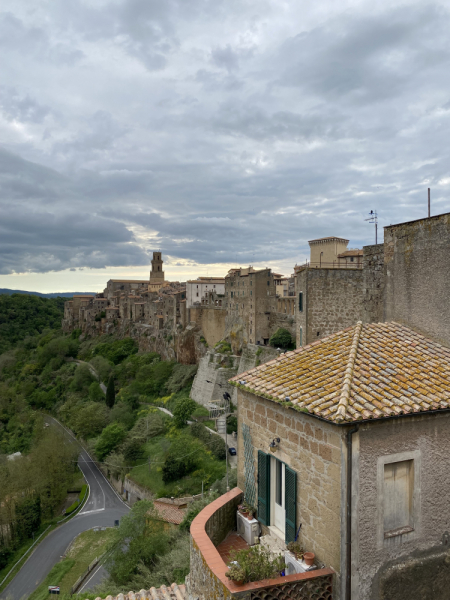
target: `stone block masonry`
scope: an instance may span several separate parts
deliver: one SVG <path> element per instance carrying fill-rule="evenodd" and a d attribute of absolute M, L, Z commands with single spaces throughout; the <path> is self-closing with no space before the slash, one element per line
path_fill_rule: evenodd
<path fill-rule="evenodd" d="M 385 249 L 384 257 L 385 271 L 385 310 L 384 321 L 395 321 L 411 326 L 446 346 L 450 346 L 450 313 L 448 306 L 450 295 L 450 213 L 434 217 L 386 227 L 384 243 Z"/>
<path fill-rule="evenodd" d="M 238 484 L 241 489 L 245 489 L 243 450 L 242 424 L 249 425 L 253 445 L 255 470 L 257 463 L 257 455 L 258 449 L 268 454 L 270 441 L 275 437 L 280 437 L 280 448 L 274 455 L 297 472 L 297 528 L 302 522 L 301 541 L 305 549 L 315 552 L 318 561 L 339 571 L 341 556 L 340 542 L 341 538 L 341 457 L 343 441 L 340 432 L 332 425 L 313 418 L 308 415 L 238 389 L 238 415 L 240 426 L 238 434 Z"/>

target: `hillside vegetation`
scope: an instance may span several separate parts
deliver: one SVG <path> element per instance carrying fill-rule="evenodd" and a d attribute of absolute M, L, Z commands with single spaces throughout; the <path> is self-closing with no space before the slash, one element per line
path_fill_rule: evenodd
<path fill-rule="evenodd" d="M 13 347 L 18 342 L 29 336 L 37 335 L 47 328 L 54 328 L 59 329 L 64 310 L 64 303 L 67 298 L 54 298 L 48 299 L 35 296 L 20 294 L 11 294 L 13 295 L 0 294 L 0 354 Z"/>
<path fill-rule="evenodd" d="M 110 579 L 102 587 L 110 593 L 122 591 L 122 586 L 140 585 L 146 587 L 183 581 L 189 569 L 188 525 L 198 511 L 218 493 L 225 492 L 225 444 L 219 436 L 210 433 L 196 418 L 208 419 L 208 411 L 191 400 L 189 395 L 196 367 L 162 360 L 157 353 L 139 353 L 136 342 L 130 338 L 118 339 L 110 335 L 84 340 L 79 331 L 64 336 L 59 329 L 39 329 L 50 315 L 46 300 L 44 316 L 37 310 L 34 318 L 25 319 L 26 303 L 22 297 L 11 297 L 10 311 L 29 324 L 28 333 L 17 331 L 18 342 L 9 341 L 9 349 L 0 356 L 0 480 L 8 484 L 0 486 L 0 568 L 6 571 L 20 545 L 42 529 L 43 522 L 54 517 L 76 473 L 76 448 L 62 441 L 53 427 L 45 428 L 43 415 L 48 412 L 69 426 L 114 477 L 122 480 L 127 476 L 147 488 L 156 496 L 184 496 L 213 488 L 213 496 L 193 507 L 183 528 L 161 534 L 159 527 L 147 518 L 144 533 L 141 529 L 143 511 L 148 515 L 152 507 L 139 502 L 117 532 L 128 541 L 119 553 L 112 554 L 108 564 Z M 153 533 L 158 537 L 158 553 L 146 556 L 136 551 Z M 5 456 L 19 451 L 24 456 L 14 461 L 7 461 Z M 108 400 L 100 387 L 100 382 L 108 383 Z M 25 301 L 44 302 L 39 298 L 25 297 Z M 165 408 L 173 413 L 173 418 L 160 409 Z M 59 463 L 48 469 L 54 459 Z"/>

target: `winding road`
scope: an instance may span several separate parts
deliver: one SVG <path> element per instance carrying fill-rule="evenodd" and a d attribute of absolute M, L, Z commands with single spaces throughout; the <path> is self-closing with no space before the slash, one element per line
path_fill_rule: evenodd
<path fill-rule="evenodd" d="M 45 578 L 53 567 L 61 558 L 74 538 L 80 533 L 97 526 L 103 526 L 110 527 L 124 515 L 128 513 L 129 509 L 90 457 L 86 451 L 81 450 L 78 463 L 90 488 L 88 499 L 79 514 L 55 529 L 38 545 L 15 577 L 0 594 L 0 599 L 20 600 L 29 596 Z M 103 567 L 99 567 L 93 574 L 91 580 L 82 587 L 82 591 L 86 591 L 104 575 Z M 46 419 L 55 426 L 62 427 L 60 423 L 47 415 Z M 76 438 L 67 430 L 63 428 L 66 435 L 71 437 L 73 442 L 78 444 Z"/>

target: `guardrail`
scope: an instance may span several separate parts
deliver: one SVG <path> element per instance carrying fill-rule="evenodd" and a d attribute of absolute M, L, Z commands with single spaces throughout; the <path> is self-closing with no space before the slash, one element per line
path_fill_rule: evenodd
<path fill-rule="evenodd" d="M 90 564 L 87 569 L 78 579 L 72 587 L 70 592 L 70 596 L 71 595 L 75 594 L 83 582 L 92 571 L 98 564 L 100 559 L 97 556 Z"/>

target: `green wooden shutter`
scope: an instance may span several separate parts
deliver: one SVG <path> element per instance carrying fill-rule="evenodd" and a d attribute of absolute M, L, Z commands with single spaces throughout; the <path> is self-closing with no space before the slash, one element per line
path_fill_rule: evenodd
<path fill-rule="evenodd" d="M 261 523 L 267 526 L 271 525 L 270 524 L 270 455 L 266 454 L 262 451 L 258 451 L 258 518 Z"/>
<path fill-rule="evenodd" d="M 296 505 L 297 483 L 297 475 L 295 471 L 286 466 L 285 469 L 285 510 L 286 514 L 285 527 L 285 541 L 288 543 L 295 540 L 296 530 Z"/>

